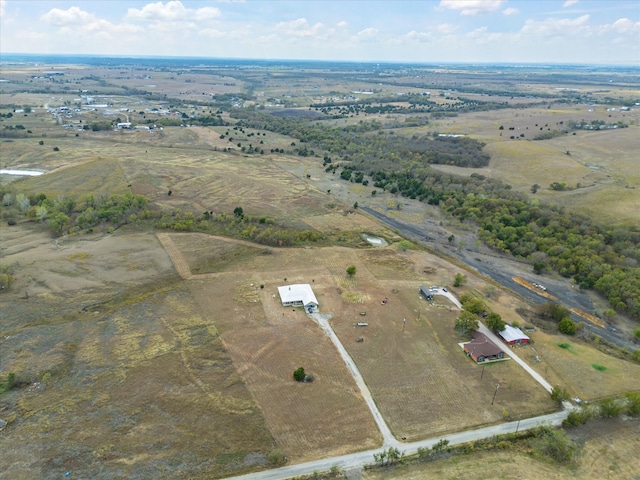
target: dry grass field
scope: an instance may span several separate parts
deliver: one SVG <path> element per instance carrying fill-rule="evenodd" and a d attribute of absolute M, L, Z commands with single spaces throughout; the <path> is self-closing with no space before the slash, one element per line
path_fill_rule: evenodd
<path fill-rule="evenodd" d="M 530 335 L 534 344 L 523 355 L 526 361 L 544 375 L 552 385 L 562 385 L 567 387 L 574 397 L 589 401 L 598 399 L 604 396 L 620 394 L 629 391 L 640 391 L 640 365 L 610 356 L 592 347 L 572 338 L 559 334 L 552 335 L 538 330 Z"/>
<path fill-rule="evenodd" d="M 522 112 L 511 110 L 472 113 L 451 119 L 441 120 L 427 128 L 447 133 L 467 134 L 486 143 L 485 149 L 491 156 L 490 166 L 473 171 L 502 179 L 520 191 L 530 194 L 530 187 L 536 183 L 542 187 L 535 196 L 542 201 L 556 203 L 600 219 L 610 224 L 623 223 L 638 224 L 638 218 L 635 206 L 640 202 L 640 171 L 637 153 L 640 148 L 640 110 L 608 112 L 604 106 L 592 107 L 583 105 L 574 107 L 555 107 L 551 109 L 527 109 Z M 583 121 L 601 120 L 610 123 L 621 121 L 629 124 L 628 128 L 599 131 L 582 131 L 548 140 L 533 141 L 534 136 L 550 129 L 562 130 L 569 120 Z M 572 188 L 579 184 L 580 188 L 562 192 L 553 191 L 548 186 L 553 182 L 565 182 Z M 473 173 L 463 168 L 437 165 L 432 167 L 442 171 L 466 175 Z M 511 140 L 512 134 L 518 139 Z"/>
<path fill-rule="evenodd" d="M 0 438 L 1 469 L 8 478 L 58 478 L 68 471 L 86 477 L 166 478 L 180 474 L 190 478 L 215 478 L 265 466 L 268 454 L 276 445 L 258 406 L 252 398 L 224 346 L 214 323 L 200 312 L 186 285 L 176 276 L 167 255 L 152 234 L 135 231 L 54 242 L 49 236 L 27 226 L 2 232 L 3 262 L 15 262 L 21 269 L 13 292 L 2 294 L 1 371 L 16 372 L 24 387 L 3 395 L 0 404 L 1 417 L 10 423 Z"/>
<path fill-rule="evenodd" d="M 383 439 L 347 367 L 320 328 L 300 308 L 282 308 L 276 287 L 289 283 L 310 283 L 333 328 L 358 366 L 378 406 L 394 434 L 412 440 L 553 410 L 548 394 L 511 360 L 479 367 L 464 355 L 453 327 L 458 310 L 441 296 L 431 305 L 418 296 L 418 285 L 449 286 L 461 268 L 424 251 L 399 248 L 401 237 L 352 206 L 358 199 L 406 221 L 446 223 L 436 210 L 386 194 L 371 197 L 372 187 L 338 181 L 323 175 L 322 159 L 270 153 L 272 148 L 289 149 L 293 138 L 255 130 L 226 134 L 229 127 L 167 127 L 153 132 L 64 130 L 45 109 L 78 96 L 25 93 L 13 83 L 0 99 L 3 113 L 19 105 L 34 105 L 35 112 L 0 122 L 0 127 L 21 122 L 30 132 L 26 138 L 3 138 L 0 147 L 1 167 L 44 170 L 48 174 L 13 182 L 16 191 L 77 198 L 127 192 L 146 195 L 154 210 L 229 213 L 241 205 L 246 215 L 270 217 L 284 227 L 314 230 L 330 238 L 334 245 L 282 249 L 195 233 L 156 232 L 131 226 L 53 238 L 41 224 L 25 220 L 0 230 L 0 261 L 15 268 L 15 285 L 0 295 L 0 373 L 16 372 L 21 387 L 0 396 L 0 418 L 8 422 L 0 437 L 0 478 L 61 478 L 66 472 L 82 478 L 216 478 L 268 468 L 269 453 L 279 448 L 292 463 L 378 447 Z M 537 195 L 602 216 L 606 207 L 612 221 L 634 221 L 639 179 L 635 157 L 638 121 L 622 131 L 582 132 L 544 142 L 500 138 L 499 125 L 533 133 L 535 123 L 553 123 L 590 114 L 581 108 L 572 111 L 555 108 L 474 113 L 436 121 L 412 133 L 467 133 L 486 142 L 494 160 L 479 172 L 505 179 L 524 192 L 535 182 L 544 186 Z M 565 338 L 534 331 L 534 345 L 516 350 L 553 384 L 563 384 L 575 396 L 588 400 L 639 388 L 640 368 L 575 342 L 562 349 Z M 243 81 L 223 75 L 176 74 L 139 69 L 104 70 L 66 67 L 70 78 L 102 73 L 107 85 L 91 84 L 98 94 L 132 88 L 155 89 L 189 102 L 218 93 L 242 92 Z M 521 320 L 515 310 L 524 306 L 520 300 L 468 272 L 468 282 L 454 294 L 469 292 L 482 298 L 507 320 Z M 115 95 L 116 108 L 126 104 L 134 120 L 141 121 L 144 110 L 160 103 Z M 273 75 L 257 97 L 286 96 L 294 89 Z M 596 185 L 561 193 L 547 191 L 546 184 L 555 180 Z M 614 452 L 594 443 L 592 472 L 615 471 L 596 452 Z M 116 117 L 85 111 L 72 122 L 111 121 Z M 312 383 L 296 384 L 291 375 L 301 365 L 316 378 Z M 374 249 L 362 239 L 364 233 L 382 236 L 391 246 Z M 240 149 L 258 140 L 263 139 L 264 155 L 245 155 Z M 546 466 L 518 456 L 516 463 L 546 473 Z M 345 94 L 369 84 L 324 86 Z M 638 445 L 612 437 L 623 453 Z M 38 70 L 16 71 L 16 77 L 26 81 Z M 317 95 L 298 94 L 295 101 L 312 102 Z M 500 453 L 489 466 L 512 461 Z M 319 79 L 309 78 L 299 85 L 319 87 Z M 345 275 L 349 265 L 357 266 L 355 277 Z M 356 123 L 364 118 L 353 117 L 339 124 Z M 622 119 L 623 112 L 613 112 L 612 121 Z M 396 86 L 385 85 L 384 93 L 395 92 Z M 628 472 L 620 457 L 619 472 Z M 496 383 L 502 386 L 492 403 Z"/>

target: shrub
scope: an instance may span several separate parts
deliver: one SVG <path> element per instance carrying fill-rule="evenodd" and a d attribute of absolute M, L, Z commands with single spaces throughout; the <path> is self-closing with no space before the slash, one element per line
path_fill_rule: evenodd
<path fill-rule="evenodd" d="M 622 413 L 623 407 L 613 398 L 605 398 L 598 404 L 600 415 L 605 418 L 617 417 Z"/>
<path fill-rule="evenodd" d="M 570 411 L 567 417 L 562 424 L 564 426 L 577 426 L 585 424 L 592 416 L 589 410 L 582 408 L 576 409 Z"/>
<path fill-rule="evenodd" d="M 293 376 L 294 380 L 301 382 L 305 380 L 306 376 L 306 375 L 305 371 L 303 367 L 300 367 L 294 371 Z"/>
<path fill-rule="evenodd" d="M 627 402 L 626 413 L 631 416 L 635 417 L 640 416 L 640 394 L 636 392 L 630 392 L 625 395 Z"/>
<path fill-rule="evenodd" d="M 552 400 L 556 402 L 560 407 L 564 401 L 568 401 L 570 399 L 570 395 L 567 389 L 563 387 L 559 386 L 554 386 L 550 394 Z"/>
<path fill-rule="evenodd" d="M 575 322 L 569 318 L 563 318 L 558 324 L 559 331 L 565 334 L 569 335 L 573 335 L 576 333 L 578 328 Z"/>
<path fill-rule="evenodd" d="M 536 429 L 532 441 L 532 445 L 534 453 L 537 457 L 549 459 L 561 464 L 568 464 L 572 462 L 578 452 L 578 447 L 571 440 L 564 431 L 545 426 L 541 426 Z"/>
<path fill-rule="evenodd" d="M 269 462 L 273 465 L 282 465 L 286 463 L 287 459 L 284 453 L 281 449 L 274 449 L 269 453 L 268 458 Z"/>

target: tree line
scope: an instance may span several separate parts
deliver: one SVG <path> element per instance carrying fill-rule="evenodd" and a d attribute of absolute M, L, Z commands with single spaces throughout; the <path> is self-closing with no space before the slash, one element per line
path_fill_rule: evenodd
<path fill-rule="evenodd" d="M 407 137 L 384 131 L 380 122 L 363 122 L 343 128 L 326 126 L 308 120 L 276 117 L 250 110 L 233 113 L 242 124 L 295 137 L 321 151 L 331 155 L 339 157 L 327 167 L 328 173 L 340 172 L 343 180 L 366 182 L 365 175 L 372 179 L 373 187 L 438 206 L 448 216 L 477 225 L 479 238 L 493 249 L 528 260 L 537 274 L 553 270 L 568 278 L 573 278 L 581 288 L 594 289 L 604 295 L 614 309 L 640 320 L 640 229 L 636 226 L 600 226 L 587 216 L 568 212 L 560 206 L 546 205 L 513 190 L 504 182 L 475 173 L 468 177 L 436 172 L 428 166 L 431 162 L 473 167 L 487 165 L 490 157 L 482 150 L 482 143 L 465 137 Z"/>

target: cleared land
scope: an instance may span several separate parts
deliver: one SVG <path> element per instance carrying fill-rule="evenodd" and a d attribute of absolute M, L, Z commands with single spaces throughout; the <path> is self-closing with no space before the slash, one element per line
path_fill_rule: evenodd
<path fill-rule="evenodd" d="M 273 248 L 201 234 L 152 232 L 134 224 L 110 232 L 105 226 L 55 240 L 39 223 L 25 220 L 0 232 L 2 264 L 16 266 L 16 283 L 1 295 L 0 361 L 1 373 L 17 372 L 20 387 L 0 397 L 0 417 L 8 422 L 0 437 L 0 469 L 12 478 L 58 478 L 66 473 L 94 478 L 138 478 L 159 477 L 217 478 L 270 467 L 268 455 L 279 448 L 293 463 L 380 446 L 381 437 L 350 374 L 331 343 L 300 309 L 282 308 L 275 287 L 287 283 L 311 283 L 338 336 L 360 368 L 376 402 L 396 436 L 410 440 L 544 412 L 554 408 L 547 393 L 511 361 L 479 367 L 463 355 L 452 327 L 458 312 L 442 297 L 430 305 L 418 296 L 419 284 L 449 286 L 460 267 L 422 251 L 405 250 L 398 236 L 352 206 L 357 201 L 375 205 L 404 220 L 446 225 L 450 220 L 431 207 L 382 192 L 372 197 L 373 187 L 334 180 L 323 172 L 321 157 L 300 157 L 290 149 L 295 138 L 260 130 L 233 131 L 231 127 L 168 127 L 154 131 L 78 131 L 79 122 L 110 121 L 120 115 L 140 124 L 169 102 L 124 96 L 123 85 L 162 91 L 190 101 L 205 94 L 240 92 L 244 83 L 223 73 L 177 77 L 141 69 L 127 72 L 79 69 L 68 77 L 104 74 L 108 85 L 90 84 L 99 96 L 117 89 L 113 116 L 93 110 L 54 120 L 47 108 L 74 102 L 75 92 L 61 95 L 22 93 L 25 84 L 10 84 L 14 91 L 2 94 L 3 114 L 20 105 L 33 105 L 34 112 L 2 120 L 2 127 L 21 123 L 26 138 L 2 138 L 2 167 L 46 170 L 49 174 L 15 182 L 16 191 L 82 198 L 128 192 L 145 195 L 154 210 L 229 213 L 239 205 L 247 215 L 267 217 L 290 229 L 311 228 L 329 238 L 326 243 L 360 247 Z M 535 123 L 560 121 L 586 114 L 582 108 L 568 111 L 555 107 L 528 111 L 499 110 L 461 115 L 397 132 L 422 135 L 436 131 L 469 134 L 486 142 L 494 158 L 489 168 L 473 171 L 502 177 L 524 192 L 535 182 L 543 186 L 539 198 L 557 198 L 599 215 L 611 194 L 621 201 L 610 207 L 611 221 L 633 221 L 637 199 L 637 162 L 627 153 L 636 147 L 637 120 L 628 113 L 629 129 L 601 132 L 583 132 L 542 142 L 501 138 L 499 125 L 533 133 Z M 541 373 L 586 401 L 639 388 L 640 368 L 563 337 L 535 331 L 533 345 L 517 351 Z M 468 273 L 468 283 L 455 294 L 469 292 L 483 299 L 506 320 L 522 320 L 516 312 L 524 302 Z M 336 89 L 343 95 L 369 88 L 369 82 L 347 83 L 306 75 L 305 87 L 327 89 L 295 96 L 290 102 L 309 103 Z M 289 94 L 288 76 L 254 74 L 264 82 L 265 98 Z M 596 445 L 591 466 L 584 466 L 584 475 L 629 471 L 622 461 L 603 465 Z M 592 187 L 554 193 L 545 189 L 550 181 L 597 183 Z M 392 246 L 375 249 L 362 240 L 363 232 L 383 236 Z M 294 383 L 291 372 L 301 365 L 316 378 L 311 384 Z M 334 121 L 343 125 L 388 117 L 363 115 Z M 209 108 L 186 103 L 179 106 L 190 114 L 209 114 Z M 518 469 L 546 472 L 545 467 L 524 459 Z M 638 450 L 634 439 L 615 444 L 622 452 Z M 263 147 L 265 154 L 245 154 L 241 149 L 250 145 Z M 24 82 L 38 71 L 28 69 L 15 73 Z M 398 86 L 385 83 L 384 94 L 397 94 Z M 182 264 L 173 266 L 167 253 L 175 252 Z M 369 327 L 355 328 L 363 311 Z M 348 278 L 345 268 L 356 264 L 357 275 Z M 169 238 L 173 251 L 163 249 L 162 234 Z M 438 477 L 456 467 L 444 463 Z M 74 123 L 76 129 L 64 129 L 62 122 Z M 607 143 L 620 145 L 619 151 L 609 150 Z M 499 463 L 509 459 L 492 453 Z M 497 465 L 484 459 L 483 468 Z"/>

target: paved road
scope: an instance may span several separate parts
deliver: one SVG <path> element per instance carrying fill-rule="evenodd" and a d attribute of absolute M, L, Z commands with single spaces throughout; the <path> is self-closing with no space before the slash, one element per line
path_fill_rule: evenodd
<path fill-rule="evenodd" d="M 450 445 L 455 445 L 474 441 L 495 436 L 534 428 L 541 425 L 559 426 L 568 414 L 568 409 L 555 413 L 501 424 L 427 439 L 409 443 L 402 443 L 396 448 L 408 455 L 417 453 L 419 448 L 430 448 L 443 439 L 448 440 Z M 385 447 L 366 451 L 309 462 L 230 478 L 234 480 L 283 480 L 298 476 L 307 475 L 317 472 L 329 471 L 334 465 L 342 470 L 357 468 L 373 463 L 373 455 L 382 451 Z"/>

